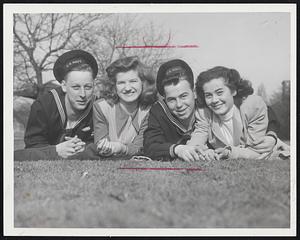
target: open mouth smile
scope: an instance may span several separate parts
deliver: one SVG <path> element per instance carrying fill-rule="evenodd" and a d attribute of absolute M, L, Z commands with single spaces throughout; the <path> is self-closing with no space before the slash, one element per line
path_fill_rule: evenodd
<path fill-rule="evenodd" d="M 126 93 L 122 93 L 127 96 L 130 96 L 136 93 L 134 92 L 130 92 Z"/>
<path fill-rule="evenodd" d="M 184 110 L 176 111 L 178 115 L 184 115 L 185 113 L 186 108 L 185 110 L 184 108 Z"/>
<path fill-rule="evenodd" d="M 223 105 L 224 104 L 219 104 L 217 105 L 213 105 L 212 108 L 215 109 L 220 109 Z"/>

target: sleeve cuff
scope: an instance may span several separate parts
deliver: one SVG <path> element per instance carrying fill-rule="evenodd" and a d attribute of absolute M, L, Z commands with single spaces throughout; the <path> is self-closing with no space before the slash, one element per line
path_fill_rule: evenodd
<path fill-rule="evenodd" d="M 176 146 L 180 145 L 178 144 L 173 144 L 170 146 L 169 153 L 171 157 L 172 158 L 173 158 L 177 157 L 174 150 Z"/>

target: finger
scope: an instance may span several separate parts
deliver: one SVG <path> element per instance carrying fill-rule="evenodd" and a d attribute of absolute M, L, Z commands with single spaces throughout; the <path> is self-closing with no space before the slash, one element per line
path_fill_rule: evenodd
<path fill-rule="evenodd" d="M 187 162 L 191 162 L 191 159 L 188 155 L 188 153 L 185 154 L 180 157 L 180 158 L 185 161 Z"/>
<path fill-rule="evenodd" d="M 193 160 L 194 161 L 200 161 L 200 158 L 196 151 L 191 151 L 190 153 Z"/>
<path fill-rule="evenodd" d="M 107 142 L 107 139 L 104 143 L 102 148 L 104 152 L 108 151 L 109 149 L 109 142 Z"/>
<path fill-rule="evenodd" d="M 68 140 L 72 140 L 77 137 L 75 136 L 73 137 L 69 136 L 65 136 L 65 139 Z"/>
<path fill-rule="evenodd" d="M 80 147 L 85 146 L 85 142 L 80 141 L 76 143 L 75 144 L 75 145 Z"/>
<path fill-rule="evenodd" d="M 204 161 L 205 159 L 205 153 L 201 148 L 197 147 L 196 150 L 197 156 L 198 154 L 199 160 L 200 160 Z"/>
<path fill-rule="evenodd" d="M 97 147 L 97 149 L 102 150 L 103 146 L 105 142 L 105 140 L 103 139 L 99 141 Z"/>
<path fill-rule="evenodd" d="M 76 151 L 77 153 L 82 152 L 83 152 L 85 148 L 81 148 Z"/>
<path fill-rule="evenodd" d="M 103 144 L 102 148 L 106 148 L 107 142 L 108 142 L 106 138 L 103 139 Z"/>
<path fill-rule="evenodd" d="M 199 161 L 205 161 L 205 154 L 203 153 L 198 153 Z"/>
<path fill-rule="evenodd" d="M 73 148 L 69 148 L 67 151 L 67 153 L 73 153 L 71 154 L 75 153 L 75 149 L 72 147 Z"/>
<path fill-rule="evenodd" d="M 79 138 L 75 138 L 77 139 L 72 139 L 72 142 L 76 144 L 82 142 Z"/>
<path fill-rule="evenodd" d="M 187 156 L 190 161 L 190 162 L 194 162 L 195 160 L 193 153 L 193 151 L 188 151 L 187 154 Z"/>
<path fill-rule="evenodd" d="M 110 142 L 107 141 L 103 149 L 103 151 L 106 155 L 106 153 L 111 153 L 112 151 L 111 145 Z"/>
<path fill-rule="evenodd" d="M 208 159 L 209 161 L 213 161 L 214 160 L 214 156 L 208 155 Z"/>
<path fill-rule="evenodd" d="M 211 161 L 215 160 L 214 159 L 214 155 L 210 154 L 212 153 L 210 151 L 206 156 L 206 160 Z"/>
<path fill-rule="evenodd" d="M 195 151 L 200 155 L 204 156 L 205 154 L 204 150 L 200 149 L 202 148 L 196 147 Z"/>
<path fill-rule="evenodd" d="M 108 141 L 107 147 L 108 149 L 108 151 L 112 151 L 112 143 Z"/>
<path fill-rule="evenodd" d="M 217 154 L 215 154 L 214 157 L 215 160 L 219 161 L 221 157 L 221 155 Z"/>
<path fill-rule="evenodd" d="M 77 137 L 77 135 L 71 140 L 75 143 L 82 142 L 82 140 L 81 139 Z"/>
<path fill-rule="evenodd" d="M 74 147 L 75 151 L 80 151 L 78 150 L 84 149 L 84 146 L 80 145 L 77 145 Z"/>
<path fill-rule="evenodd" d="M 65 144 L 66 148 L 69 149 L 73 149 L 76 145 L 74 143 L 69 140 L 70 141 L 66 141 Z"/>

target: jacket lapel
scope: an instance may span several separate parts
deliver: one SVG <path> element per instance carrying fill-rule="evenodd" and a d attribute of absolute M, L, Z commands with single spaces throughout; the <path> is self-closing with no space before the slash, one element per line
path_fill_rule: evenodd
<path fill-rule="evenodd" d="M 161 106 L 169 120 L 178 128 L 176 129 L 180 129 L 183 133 L 186 133 L 190 130 L 188 129 L 177 119 L 173 116 L 168 107 L 163 100 L 159 100 L 158 102 Z M 191 120 L 194 121 L 194 119 Z"/>
<path fill-rule="evenodd" d="M 243 133 L 243 126 L 241 116 L 239 109 L 235 108 L 234 110 L 233 119 L 233 141 L 235 146 L 236 146 L 240 144 L 240 140 Z"/>

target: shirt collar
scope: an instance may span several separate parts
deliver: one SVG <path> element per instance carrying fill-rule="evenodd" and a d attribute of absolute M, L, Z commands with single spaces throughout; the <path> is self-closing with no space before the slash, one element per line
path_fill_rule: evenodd
<path fill-rule="evenodd" d="M 164 111 L 168 119 L 178 128 L 184 133 L 189 131 L 192 130 L 195 122 L 195 115 L 193 111 L 188 128 L 185 127 L 171 112 L 166 104 L 164 100 L 158 100 L 159 105 L 160 104 Z"/>
<path fill-rule="evenodd" d="M 132 119 L 132 123 L 135 129 L 138 131 L 139 127 L 138 120 L 138 114 L 139 108 L 138 108 L 131 114 L 130 114 L 123 109 L 120 104 L 121 103 L 117 103 L 116 106 L 116 123 L 117 135 L 119 136 L 120 134 L 123 130 L 124 126 L 125 126 L 128 119 L 130 116 Z"/>

